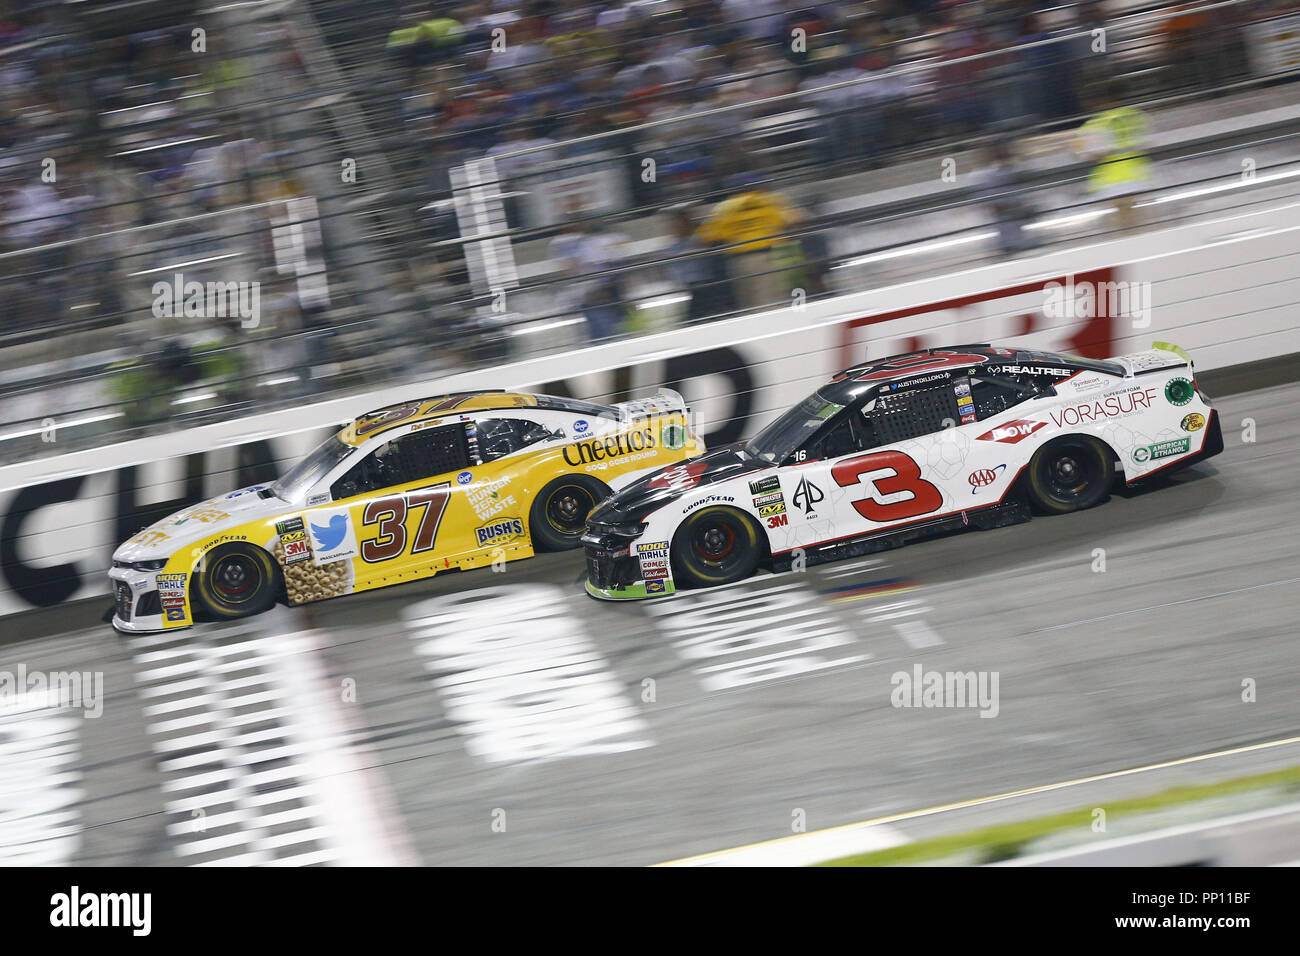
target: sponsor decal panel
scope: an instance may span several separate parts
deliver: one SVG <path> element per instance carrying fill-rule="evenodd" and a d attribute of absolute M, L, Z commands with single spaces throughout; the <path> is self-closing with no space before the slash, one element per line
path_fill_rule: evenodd
<path fill-rule="evenodd" d="M 1049 413 L 1055 426 L 1077 426 L 1103 420 L 1122 417 L 1150 408 L 1157 390 L 1153 387 L 1134 390 L 1120 394 L 1108 395 L 1094 401 L 1077 404 Z"/>
<path fill-rule="evenodd" d="M 183 621 L 185 617 L 185 610 L 187 575 L 183 573 L 166 573 L 157 575 L 156 580 L 160 601 L 164 616 L 168 621 Z"/>
<path fill-rule="evenodd" d="M 972 494 L 978 494 L 981 489 L 995 483 L 1007 466 L 1004 463 L 992 468 L 977 469 L 968 476 L 968 481 L 972 488 Z"/>
<path fill-rule="evenodd" d="M 564 460 L 571 466 L 576 467 L 602 461 L 624 457 L 633 453 L 656 449 L 658 445 L 658 437 L 653 426 L 648 425 L 632 430 L 619 432 L 602 439 L 597 438 L 566 446 L 563 451 Z M 578 431 L 576 422 L 573 430 Z"/>
<path fill-rule="evenodd" d="M 662 470 L 649 482 L 648 487 L 658 489 L 684 490 L 696 486 L 707 467 L 706 463 L 698 462 L 670 466 Z"/>
<path fill-rule="evenodd" d="M 301 516 L 297 516 L 277 522 L 276 527 L 284 553 L 284 561 L 286 565 L 298 563 L 310 559 L 311 553 L 304 521 Z"/>
<path fill-rule="evenodd" d="M 1198 431 L 1204 427 L 1206 420 L 1202 414 L 1198 413 L 1191 413 L 1183 418 L 1180 425 L 1183 430 L 1189 432 L 1194 432 Z"/>
<path fill-rule="evenodd" d="M 457 474 L 456 479 L 457 484 L 462 485 L 467 485 L 473 482 L 473 474 L 468 471 L 463 471 Z"/>
<path fill-rule="evenodd" d="M 687 440 L 686 428 L 679 424 L 671 422 L 663 425 L 660 434 L 660 442 L 663 447 L 669 450 L 679 450 L 685 447 Z"/>
<path fill-rule="evenodd" d="M 312 555 L 315 564 L 321 565 L 354 557 L 359 553 L 349 509 L 343 508 L 332 510 L 323 510 L 310 516 L 308 522 L 311 538 Z"/>
<path fill-rule="evenodd" d="M 781 491 L 779 477 L 775 475 L 771 475 L 761 479 L 750 481 L 749 486 L 750 493 L 755 496 L 764 495 Z"/>
<path fill-rule="evenodd" d="M 645 584 L 645 592 L 647 595 L 652 594 L 666 594 L 666 582 L 662 580 L 648 580 Z"/>
<path fill-rule="evenodd" d="M 706 505 L 715 504 L 731 503 L 735 501 L 734 496 L 726 495 L 709 495 L 692 502 L 685 506 L 682 513 L 687 514 L 698 508 Z"/>
<path fill-rule="evenodd" d="M 638 561 L 642 578 L 647 581 L 665 581 L 669 576 L 669 543 L 665 541 L 642 543 L 635 546 L 635 551 Z"/>
<path fill-rule="evenodd" d="M 499 515 L 516 505 L 516 498 L 512 495 L 504 495 L 500 494 L 510 483 L 509 478 L 502 478 L 469 486 L 466 492 L 466 499 L 480 521 L 486 521 Z"/>
<path fill-rule="evenodd" d="M 1144 463 L 1187 453 L 1190 449 L 1190 437 L 1183 437 L 1168 440 L 1149 445 L 1137 447 L 1132 454 L 1134 461 Z"/>
<path fill-rule="evenodd" d="M 477 542 L 480 547 L 504 543 L 515 540 L 523 536 L 524 532 L 524 526 L 521 518 L 515 517 L 505 519 L 477 528 L 476 533 Z"/>
<path fill-rule="evenodd" d="M 1002 365 L 988 367 L 986 371 L 993 374 L 1012 375 L 1026 374 L 1033 375 L 1049 375 L 1061 377 L 1066 377 L 1072 374 L 1072 369 L 1044 366 Z"/>
<path fill-rule="evenodd" d="M 801 509 L 805 517 L 815 516 L 816 505 L 823 501 L 825 497 L 825 493 L 805 476 L 800 481 L 791 500 L 795 507 Z"/>
<path fill-rule="evenodd" d="M 1190 403 L 1195 394 L 1194 384 L 1188 379 L 1181 376 L 1170 380 L 1165 387 L 1165 398 L 1173 405 L 1180 407 Z"/>
<path fill-rule="evenodd" d="M 1001 442 L 1011 444 L 1015 444 L 1027 438 L 1039 429 L 1045 427 L 1046 422 L 1017 419 L 996 427 L 981 435 L 977 436 L 977 440 Z"/>

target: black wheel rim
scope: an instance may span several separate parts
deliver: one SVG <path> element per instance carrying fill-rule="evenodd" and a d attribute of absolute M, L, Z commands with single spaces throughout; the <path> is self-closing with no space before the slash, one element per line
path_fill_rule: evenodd
<path fill-rule="evenodd" d="M 1045 460 L 1043 476 L 1049 495 L 1055 500 L 1062 503 L 1073 503 L 1083 499 L 1099 478 L 1099 469 L 1095 454 L 1084 445 L 1069 444 L 1056 447 Z"/>
<path fill-rule="evenodd" d="M 699 561 L 712 568 L 725 568 L 739 556 L 738 541 L 738 530 L 730 519 L 719 517 L 702 521 L 693 529 L 691 539 L 692 550 Z"/>
<path fill-rule="evenodd" d="M 557 489 L 551 494 L 547 502 L 546 513 L 549 524 L 558 532 L 567 536 L 576 536 L 581 534 L 584 529 L 587 517 L 595 502 L 594 495 L 584 487 L 576 485 L 567 485 Z"/>
<path fill-rule="evenodd" d="M 214 593 L 224 604 L 235 605 L 245 603 L 253 598 L 260 590 L 262 583 L 262 570 L 255 560 L 245 555 L 237 554 L 226 556 L 218 560 L 211 572 L 211 582 Z"/>

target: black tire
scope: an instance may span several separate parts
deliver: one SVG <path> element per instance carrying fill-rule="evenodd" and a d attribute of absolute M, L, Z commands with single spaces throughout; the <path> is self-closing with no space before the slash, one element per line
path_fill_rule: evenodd
<path fill-rule="evenodd" d="M 590 511 L 610 494 L 610 489 L 602 482 L 589 476 L 579 475 L 566 475 L 551 481 L 537 495 L 530 510 L 529 529 L 535 550 L 557 551 L 568 550 L 578 547 Z"/>
<path fill-rule="evenodd" d="M 1031 503 L 1041 512 L 1047 514 L 1063 514 L 1095 506 L 1106 496 L 1114 480 L 1114 457 L 1109 447 L 1097 438 L 1087 435 L 1066 435 L 1051 440 L 1036 452 L 1030 463 L 1027 474 L 1027 488 Z"/>
<path fill-rule="evenodd" d="M 673 572 L 677 584 L 689 587 L 706 587 L 732 583 L 749 577 L 757 568 L 765 553 L 765 537 L 752 518 L 734 509 L 725 507 L 710 507 L 697 512 L 685 519 L 674 534 L 670 550 Z"/>
<path fill-rule="evenodd" d="M 248 544 L 234 543 L 219 546 L 204 556 L 199 568 L 192 577 L 192 592 L 194 603 L 214 617 L 222 619 L 235 619 L 264 612 L 274 605 L 282 588 L 281 570 L 272 555 L 263 549 Z"/>

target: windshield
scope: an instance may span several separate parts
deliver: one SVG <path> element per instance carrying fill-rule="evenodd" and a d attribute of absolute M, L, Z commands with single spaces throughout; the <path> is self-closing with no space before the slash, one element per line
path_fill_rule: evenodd
<path fill-rule="evenodd" d="M 328 474 L 334 467 L 353 453 L 355 449 L 341 441 L 336 435 L 332 435 L 271 486 L 271 490 L 274 495 L 286 501 L 297 501 L 305 494 L 307 490 Z"/>
<path fill-rule="evenodd" d="M 750 454 L 767 462 L 781 463 L 800 447 L 828 420 L 843 410 L 845 406 L 827 400 L 815 392 L 767 426 L 747 444 L 746 449 Z"/>

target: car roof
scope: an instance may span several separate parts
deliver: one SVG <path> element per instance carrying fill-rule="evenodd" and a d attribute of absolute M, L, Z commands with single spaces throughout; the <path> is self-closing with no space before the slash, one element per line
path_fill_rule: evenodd
<path fill-rule="evenodd" d="M 555 396 L 495 390 L 456 393 L 402 402 L 363 414 L 340 430 L 337 438 L 346 444 L 358 446 L 390 430 L 415 424 L 432 422 L 447 417 L 455 418 L 469 413 L 498 412 L 526 408 L 566 412 L 577 415 L 597 416 L 614 412 L 608 406 Z"/>
<path fill-rule="evenodd" d="M 956 375 L 963 376 L 977 368 L 1011 366 L 1075 371 L 1092 370 L 1123 376 L 1123 368 L 1113 363 L 1043 350 L 980 344 L 968 345 L 964 344 L 939 348 L 927 348 L 876 359 L 853 366 L 839 373 L 820 390 L 825 397 L 840 404 L 848 404 L 848 400 L 860 396 L 865 390 L 864 385 L 876 386 L 916 379 L 936 381 Z"/>

